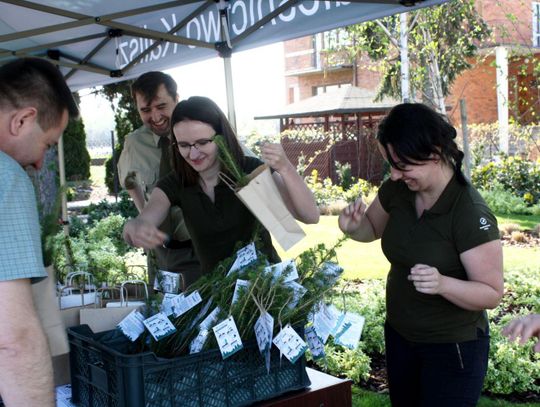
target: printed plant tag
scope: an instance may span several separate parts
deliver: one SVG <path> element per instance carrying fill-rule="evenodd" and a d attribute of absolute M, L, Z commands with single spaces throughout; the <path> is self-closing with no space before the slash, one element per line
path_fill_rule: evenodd
<path fill-rule="evenodd" d="M 254 328 L 257 341 L 260 352 L 264 356 L 265 360 L 265 364 L 268 374 L 270 370 L 271 355 L 271 351 L 273 332 L 274 319 L 269 313 L 265 312 L 260 314 L 260 316 L 256 322 Z"/>
<path fill-rule="evenodd" d="M 289 309 L 295 308 L 298 303 L 303 296 L 307 291 L 307 289 L 300 284 L 295 281 L 290 281 L 285 284 L 285 285 L 289 287 L 293 290 L 293 297 L 292 299 L 287 306 L 288 306 Z"/>
<path fill-rule="evenodd" d="M 263 353 L 270 350 L 272 342 L 273 333 L 273 329 L 274 319 L 269 313 L 265 312 L 260 314 L 260 316 L 256 322 L 254 328 L 257 341 L 260 352 Z"/>
<path fill-rule="evenodd" d="M 297 270 L 296 265 L 293 259 L 291 259 L 269 266 L 265 267 L 265 273 L 272 273 L 274 277 L 274 281 L 278 279 L 281 275 L 285 274 L 285 277 L 283 281 L 285 283 L 298 279 L 298 274 Z"/>
<path fill-rule="evenodd" d="M 324 345 L 327 341 L 329 336 L 336 324 L 337 320 L 336 315 L 332 312 L 331 308 L 327 307 L 325 303 L 321 303 L 318 308 L 313 317 L 313 325 L 317 334 L 323 343 Z"/>
<path fill-rule="evenodd" d="M 172 299 L 177 296 L 174 294 L 169 293 L 165 293 L 160 307 L 160 311 L 164 313 L 165 315 L 169 316 L 173 314 Z"/>
<path fill-rule="evenodd" d="M 143 321 L 143 323 L 156 341 L 158 341 L 176 332 L 176 328 L 174 326 L 164 313 L 158 313 L 153 316 Z"/>
<path fill-rule="evenodd" d="M 317 359 L 321 358 L 325 356 L 324 345 L 321 340 L 318 336 L 313 326 L 305 328 L 305 336 L 308 346 L 313 357 L 313 359 Z"/>
<path fill-rule="evenodd" d="M 365 319 L 363 316 L 353 313 L 346 312 L 344 317 L 343 322 L 334 339 L 334 343 L 339 345 L 344 346 L 350 349 L 355 349 L 358 345 L 364 325 Z"/>
<path fill-rule="evenodd" d="M 203 329 L 201 330 L 200 330 L 197 336 L 193 340 L 190 344 L 190 354 L 192 354 L 197 353 L 201 351 L 207 339 L 209 331 Z"/>
<path fill-rule="evenodd" d="M 218 315 L 220 311 L 220 307 L 216 307 L 201 323 L 199 326 L 200 330 L 209 330 L 211 329 L 213 324 L 216 322 Z"/>
<path fill-rule="evenodd" d="M 246 280 L 237 279 L 234 291 L 232 300 L 232 304 L 234 304 L 237 302 L 242 291 L 247 290 L 250 286 L 250 282 Z"/>
<path fill-rule="evenodd" d="M 307 349 L 307 345 L 291 326 L 289 324 L 282 329 L 274 339 L 273 342 L 280 350 L 283 355 L 292 363 L 294 363 L 304 354 Z"/>
<path fill-rule="evenodd" d="M 167 271 L 163 270 L 158 270 L 154 282 L 154 289 L 160 291 L 164 293 L 178 294 L 180 290 L 180 274 Z"/>
<path fill-rule="evenodd" d="M 339 310 L 335 307 L 336 306 L 332 304 L 327 307 L 327 311 L 333 316 L 335 323 L 335 324 L 330 333 L 330 335 L 331 335 L 335 337 L 343 323 L 343 321 L 345 317 L 345 312 L 343 312 Z"/>
<path fill-rule="evenodd" d="M 126 316 L 118 325 L 123 334 L 129 338 L 132 342 L 136 340 L 144 331 L 145 327 L 143 323 L 144 317 L 139 311 L 134 310 Z"/>
<path fill-rule="evenodd" d="M 223 359 L 225 359 L 230 356 L 242 349 L 243 345 L 236 325 L 232 316 L 229 317 L 217 325 L 212 328 L 216 337 Z"/>
<path fill-rule="evenodd" d="M 188 295 L 189 296 L 180 295 L 174 298 L 172 301 L 174 316 L 178 317 L 182 315 L 201 302 L 203 301 L 200 295 L 197 290 Z"/>
<path fill-rule="evenodd" d="M 248 266 L 257 260 L 257 254 L 255 246 L 253 242 L 248 245 L 237 251 L 236 259 L 231 268 L 227 274 L 227 277 L 234 272 Z"/>

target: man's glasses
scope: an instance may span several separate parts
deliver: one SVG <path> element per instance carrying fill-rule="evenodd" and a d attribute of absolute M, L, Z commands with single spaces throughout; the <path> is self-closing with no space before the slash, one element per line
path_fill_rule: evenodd
<path fill-rule="evenodd" d="M 200 139 L 191 144 L 192 143 L 182 142 L 176 142 L 179 152 L 184 153 L 188 153 L 190 152 L 192 147 L 193 147 L 201 152 L 201 148 L 203 148 L 208 145 L 208 144 L 213 142 L 213 138 L 209 138 L 207 139 Z"/>

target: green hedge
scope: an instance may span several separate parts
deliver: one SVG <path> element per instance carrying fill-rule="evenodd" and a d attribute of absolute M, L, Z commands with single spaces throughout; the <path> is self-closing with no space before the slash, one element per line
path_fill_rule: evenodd
<path fill-rule="evenodd" d="M 86 180 L 90 178 L 90 156 L 86 146 L 86 135 L 84 125 L 82 119 L 71 119 L 63 134 L 64 151 L 65 163 L 66 179 L 71 181 L 80 180 Z"/>

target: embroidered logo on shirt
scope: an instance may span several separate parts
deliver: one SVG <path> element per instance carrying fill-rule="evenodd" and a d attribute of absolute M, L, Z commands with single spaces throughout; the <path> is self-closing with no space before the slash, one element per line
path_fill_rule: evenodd
<path fill-rule="evenodd" d="M 482 217 L 479 219 L 480 225 L 479 229 L 482 230 L 488 231 L 491 227 L 491 225 L 486 218 Z"/>

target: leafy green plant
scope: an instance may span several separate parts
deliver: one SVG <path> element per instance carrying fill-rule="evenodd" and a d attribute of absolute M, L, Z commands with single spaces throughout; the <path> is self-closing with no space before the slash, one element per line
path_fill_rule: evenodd
<path fill-rule="evenodd" d="M 351 187 L 354 182 L 354 177 L 352 176 L 351 163 L 341 163 L 335 160 L 334 166 L 335 164 L 336 172 L 339 178 L 340 186 L 346 191 Z"/>
<path fill-rule="evenodd" d="M 359 347 L 353 350 L 336 345 L 331 342 L 324 346 L 326 357 L 322 359 L 313 360 L 320 370 L 324 371 L 332 375 L 340 377 L 346 377 L 357 383 L 365 382 L 369 379 L 371 367 L 370 368 L 371 358 Z"/>
<path fill-rule="evenodd" d="M 128 278 L 128 271 L 123 256 L 134 249 L 127 245 L 122 238 L 122 232 L 125 219 L 119 215 L 112 215 L 96 222 L 90 226 L 80 227 L 79 234 L 67 237 L 62 233 L 58 233 L 54 238 L 54 264 L 60 281 L 64 280 L 67 273 L 71 271 L 87 271 L 94 275 L 97 282 L 114 283 Z"/>
<path fill-rule="evenodd" d="M 521 198 L 517 197 L 510 192 L 506 190 L 499 184 L 490 189 L 478 190 L 491 210 L 499 214 L 530 214 L 531 210 Z"/>
<path fill-rule="evenodd" d="M 100 220 L 114 214 L 118 214 L 125 218 L 133 218 L 138 215 L 138 211 L 126 191 L 122 191 L 119 195 L 120 199 L 118 202 L 110 202 L 106 200 L 103 200 L 96 204 L 91 204 L 82 211 L 83 214 L 88 215 L 87 224 L 91 225 Z"/>
<path fill-rule="evenodd" d="M 535 162 L 523 159 L 518 156 L 503 157 L 499 162 L 491 162 L 483 166 L 474 168 L 471 177 L 472 182 L 478 189 L 487 190 L 492 190 L 500 185 L 506 191 L 521 199 L 525 203 L 530 205 L 538 202 L 540 198 L 540 162 Z"/>
<path fill-rule="evenodd" d="M 540 391 L 540 386 L 536 383 L 536 378 L 540 377 L 540 357 L 532 351 L 532 344 L 524 346 L 514 343 L 509 342 L 507 338 L 503 337 L 501 333 L 502 328 L 514 315 L 508 314 L 500 320 L 498 324 L 491 324 L 491 345 L 490 349 L 488 369 L 484 384 L 484 390 L 494 394 L 510 394 L 516 392 L 536 392 Z"/>

